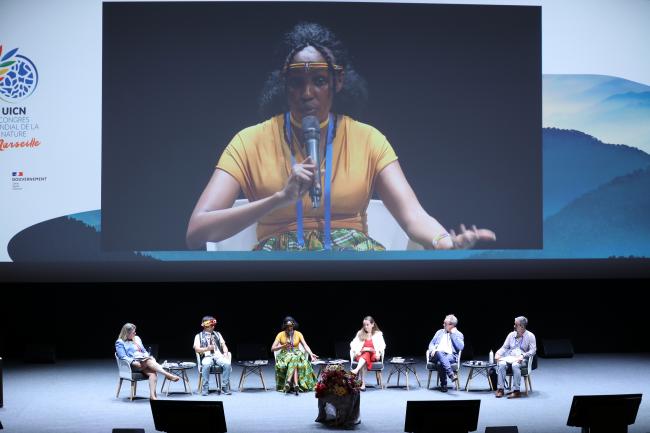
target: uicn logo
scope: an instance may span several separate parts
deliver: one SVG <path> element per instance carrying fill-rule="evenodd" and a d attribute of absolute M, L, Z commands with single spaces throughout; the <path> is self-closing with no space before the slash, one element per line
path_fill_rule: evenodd
<path fill-rule="evenodd" d="M 3 55 L 3 48 L 0 44 L 0 99 L 7 102 L 16 102 L 24 100 L 32 94 L 36 88 L 38 83 L 38 72 L 36 66 L 31 60 L 24 56 L 17 54 L 18 48 L 9 51 Z"/>

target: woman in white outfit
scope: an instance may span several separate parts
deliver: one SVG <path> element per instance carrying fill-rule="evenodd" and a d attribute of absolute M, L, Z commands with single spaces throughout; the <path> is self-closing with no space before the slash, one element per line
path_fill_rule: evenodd
<path fill-rule="evenodd" d="M 383 335 L 372 316 L 366 316 L 363 320 L 363 325 L 351 342 L 349 347 L 353 353 L 354 360 L 358 362 L 357 366 L 351 372 L 358 375 L 361 370 L 361 382 L 362 380 L 361 390 L 365 390 L 365 372 L 372 368 L 372 363 L 381 360 L 386 348 L 386 344 L 384 340 Z"/>

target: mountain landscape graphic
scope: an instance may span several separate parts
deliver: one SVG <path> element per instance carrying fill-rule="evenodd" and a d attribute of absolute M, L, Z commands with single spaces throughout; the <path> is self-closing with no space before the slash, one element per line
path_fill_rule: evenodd
<path fill-rule="evenodd" d="M 616 77 L 600 75 L 543 75 L 543 126 L 578 130 L 609 143 L 622 143 L 650 153 L 650 86 Z"/>

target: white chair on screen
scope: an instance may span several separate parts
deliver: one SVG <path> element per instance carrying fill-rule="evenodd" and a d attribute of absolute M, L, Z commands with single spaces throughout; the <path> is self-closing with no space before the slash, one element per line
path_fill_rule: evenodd
<path fill-rule="evenodd" d="M 370 200 L 367 210 L 367 216 L 368 232 L 369 236 L 380 243 L 388 250 L 411 250 L 422 249 L 422 247 L 411 241 L 385 206 L 382 200 Z M 256 230 L 257 224 L 254 223 L 235 235 L 219 242 L 207 242 L 206 247 L 207 251 L 251 251 L 257 243 Z M 248 199 L 237 199 L 232 207 L 237 207 L 248 203 Z"/>
<path fill-rule="evenodd" d="M 257 238 L 256 231 L 257 223 L 254 223 L 236 234 L 224 240 L 217 242 L 206 242 L 206 251 L 251 251 L 257 243 Z M 237 199 L 232 207 L 239 207 L 250 202 L 246 199 Z"/>

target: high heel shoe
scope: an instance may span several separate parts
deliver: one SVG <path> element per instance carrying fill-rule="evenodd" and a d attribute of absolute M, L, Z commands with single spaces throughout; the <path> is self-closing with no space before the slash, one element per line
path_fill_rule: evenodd
<path fill-rule="evenodd" d="M 299 397 L 299 387 L 296 385 L 294 385 L 293 387 L 293 391 L 297 397 L 298 395 Z"/>

